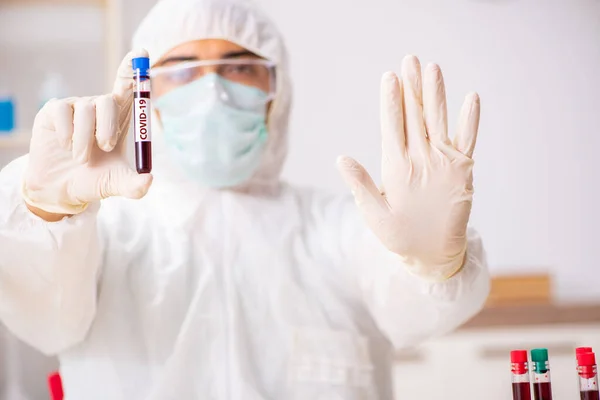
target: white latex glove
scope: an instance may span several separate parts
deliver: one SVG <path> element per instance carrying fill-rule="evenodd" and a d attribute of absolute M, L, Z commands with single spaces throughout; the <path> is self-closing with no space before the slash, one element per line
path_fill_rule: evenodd
<path fill-rule="evenodd" d="M 411 272 L 424 278 L 436 281 L 447 279 L 462 268 L 467 244 L 466 233 L 473 198 L 472 174 L 473 163 L 472 156 L 476 141 L 480 112 L 479 96 L 474 93 L 467 96 L 461 111 L 457 132 L 453 143 L 448 139 L 445 89 L 442 74 L 438 66 L 433 63 L 427 66 L 422 80 L 419 60 L 413 56 L 408 56 L 403 60 L 401 81 L 394 73 L 387 72 L 382 78 L 381 97 L 382 167 L 383 191 L 379 190 L 366 170 L 356 161 L 348 157 L 339 157 L 338 166 L 370 228 L 389 250 L 401 256 L 403 262 Z"/>
<path fill-rule="evenodd" d="M 112 93 L 100 96 L 51 100 L 40 110 L 35 119 L 30 146 L 28 165 L 23 181 L 23 197 L 29 205 L 50 213 L 72 215 L 82 212 L 88 204 L 112 196 L 122 196 L 130 198 L 141 198 L 146 194 L 152 181 L 151 174 L 139 174 L 128 166 L 124 152 L 126 148 L 125 140 L 131 120 L 133 96 L 133 82 L 132 57 L 148 56 L 146 50 L 128 53 L 120 65 Z"/>

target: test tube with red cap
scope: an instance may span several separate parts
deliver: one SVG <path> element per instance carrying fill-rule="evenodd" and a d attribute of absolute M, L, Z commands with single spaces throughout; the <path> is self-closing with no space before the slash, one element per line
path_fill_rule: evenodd
<path fill-rule="evenodd" d="M 580 397 L 581 400 L 600 400 L 598 384 L 597 367 L 594 353 L 590 352 L 584 353 L 582 352 L 577 355 L 577 360 L 579 381 Z"/>
<path fill-rule="evenodd" d="M 63 400 L 64 396 L 62 382 L 61 378 L 58 372 L 54 372 L 48 376 L 48 383 L 50 394 L 50 400 Z"/>
<path fill-rule="evenodd" d="M 510 352 L 511 361 L 512 383 L 513 400 L 531 400 L 531 390 L 528 363 L 528 356 L 526 350 L 514 350 Z"/>

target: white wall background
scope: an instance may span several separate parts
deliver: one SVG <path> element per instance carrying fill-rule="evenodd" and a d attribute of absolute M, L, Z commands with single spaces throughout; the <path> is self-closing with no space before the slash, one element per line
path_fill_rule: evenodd
<path fill-rule="evenodd" d="M 600 1 L 584 0 L 555 1 L 383 0 L 306 0 L 300 1 L 262 0 L 286 37 L 291 56 L 295 86 L 295 103 L 290 155 L 284 177 L 297 183 L 346 190 L 333 165 L 338 154 L 347 154 L 359 159 L 378 179 L 380 155 L 378 120 L 379 77 L 386 70 L 398 70 L 403 56 L 409 53 L 417 55 L 424 64 L 432 60 L 442 66 L 447 86 L 450 124 L 455 123 L 464 94 L 472 90 L 478 91 L 482 99 L 482 116 L 476 158 L 475 202 L 471 222 L 483 233 L 492 270 L 496 273 L 527 271 L 547 267 L 556 273 L 560 299 L 600 298 L 600 169 L 597 162 L 600 145 Z"/>

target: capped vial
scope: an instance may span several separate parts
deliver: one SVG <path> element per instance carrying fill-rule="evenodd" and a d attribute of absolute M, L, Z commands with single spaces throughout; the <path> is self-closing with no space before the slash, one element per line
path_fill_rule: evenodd
<path fill-rule="evenodd" d="M 134 87 L 134 104 L 133 102 L 135 153 L 135 159 L 136 169 L 138 173 L 150 173 L 152 169 L 151 130 L 151 85 L 149 75 L 150 63 L 148 57 L 139 57 L 132 60 L 132 64 L 135 82 Z"/>
<path fill-rule="evenodd" d="M 511 369 L 512 375 L 512 384 L 513 400 L 531 400 L 531 390 L 528 363 L 528 356 L 526 350 L 514 350 L 510 352 Z"/>
<path fill-rule="evenodd" d="M 591 352 L 584 353 L 582 350 L 577 356 L 577 362 L 579 379 L 580 399 L 583 400 L 600 400 L 600 394 L 598 384 L 597 366 L 596 364 L 595 353 Z"/>
<path fill-rule="evenodd" d="M 548 351 L 546 348 L 537 348 L 530 351 L 533 368 L 533 392 L 535 400 L 552 400 L 552 393 L 550 373 L 550 369 Z"/>

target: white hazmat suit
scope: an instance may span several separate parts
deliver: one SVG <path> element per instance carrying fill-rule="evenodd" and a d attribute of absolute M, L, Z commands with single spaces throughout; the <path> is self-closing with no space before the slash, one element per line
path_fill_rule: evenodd
<path fill-rule="evenodd" d="M 247 4 L 208 0 L 160 1 L 145 19 L 134 37 L 134 47 L 147 49 L 153 64 L 168 50 L 187 41 L 210 38 L 226 39 L 277 63 L 277 95 L 268 119 L 268 144 L 259 170 L 241 190 L 208 190 L 188 180 L 174 166 L 164 149 L 158 123 L 154 124 L 154 180 L 148 194 L 140 200 L 111 197 L 59 222 L 45 222 L 26 209 L 21 189 L 28 156 L 14 161 L 0 173 L 0 318 L 19 338 L 48 354 L 58 354 L 67 400 L 268 399 L 274 400 L 393 399 L 392 371 L 394 350 L 451 331 L 479 311 L 488 293 L 489 279 L 481 242 L 475 231 L 469 230 L 464 267 L 447 280 L 426 280 L 406 269 L 399 256 L 389 251 L 368 226 L 351 196 L 328 195 L 282 183 L 279 178 L 287 149 L 287 129 L 291 95 L 284 45 L 273 25 L 256 10 Z"/>

